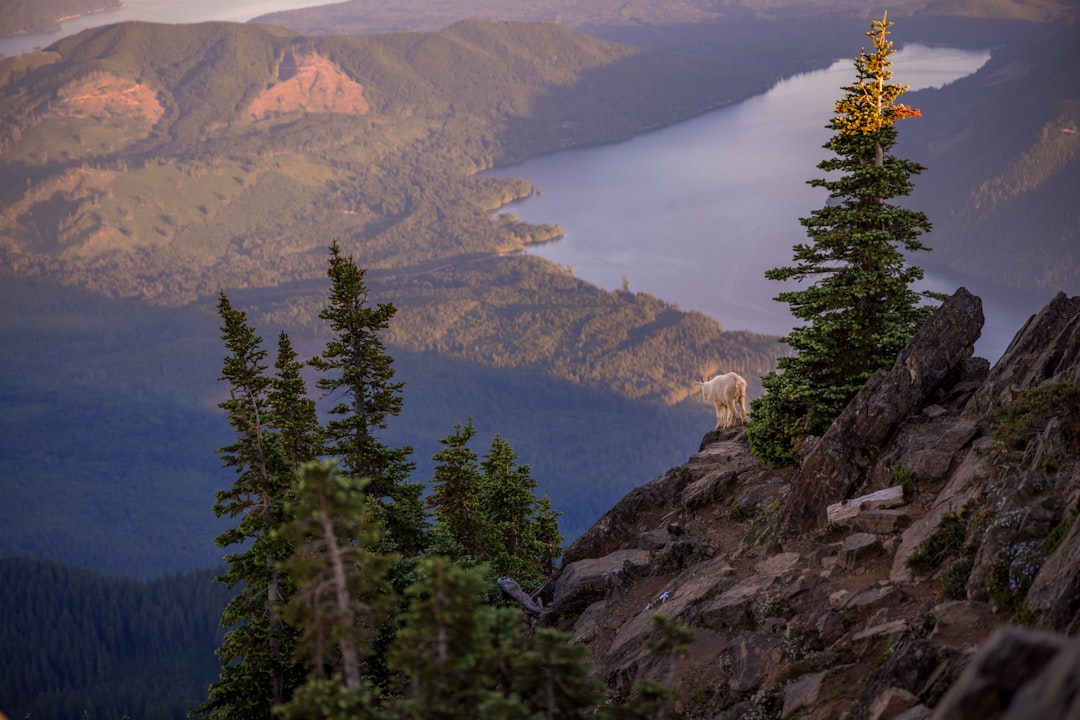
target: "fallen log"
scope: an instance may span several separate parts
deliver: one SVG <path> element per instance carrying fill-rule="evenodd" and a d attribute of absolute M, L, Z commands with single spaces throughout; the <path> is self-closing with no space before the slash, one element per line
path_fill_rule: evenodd
<path fill-rule="evenodd" d="M 505 594 L 519 601 L 526 611 L 535 614 L 540 614 L 544 611 L 542 605 L 524 592 L 518 583 L 510 577 L 502 577 L 497 580 L 497 583 Z"/>
<path fill-rule="evenodd" d="M 886 508 L 892 508 L 905 504 L 903 486 L 897 485 L 856 498 L 844 500 L 826 507 L 828 523 L 839 522 L 850 519 L 865 511 Z"/>

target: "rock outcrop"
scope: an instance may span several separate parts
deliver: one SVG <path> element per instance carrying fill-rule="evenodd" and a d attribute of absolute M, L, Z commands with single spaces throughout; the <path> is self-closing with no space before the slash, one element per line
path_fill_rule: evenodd
<path fill-rule="evenodd" d="M 1080 297 L 1059 296 L 1027 323 L 995 367 L 971 354 L 983 320 L 980 300 L 962 288 L 942 305 L 888 370 L 874 375 L 822 438 L 810 440 L 795 472 L 755 462 L 742 428 L 709 432 L 687 463 L 632 491 L 566 550 L 562 567 L 542 589 L 546 622 L 566 629 L 590 648 L 596 673 L 618 693 L 633 693 L 634 683 L 671 660 L 651 654 L 656 612 L 695 628 L 694 641 L 678 661 L 678 700 L 669 717 L 721 718 L 768 717 L 827 719 L 1066 717 L 1075 704 L 1079 645 L 1064 638 L 1080 628 L 1080 523 L 1072 523 L 1080 504 Z M 1022 671 L 1003 669 L 1005 663 L 1023 663 Z"/>

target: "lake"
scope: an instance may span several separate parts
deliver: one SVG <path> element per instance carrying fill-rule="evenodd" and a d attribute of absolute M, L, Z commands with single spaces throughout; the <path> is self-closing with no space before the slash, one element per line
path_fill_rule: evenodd
<path fill-rule="evenodd" d="M 805 181 L 822 175 L 815 165 L 830 154 L 821 147 L 832 134 L 826 127 L 843 87 L 854 81 L 853 59 L 843 59 L 826 69 L 787 78 L 760 96 L 621 143 L 564 151 L 492 171 L 491 175 L 525 178 L 539 187 L 539 194 L 503 209 L 529 222 L 561 225 L 566 237 L 528 251 L 572 269 L 576 276 L 610 290 L 627 286 L 714 317 L 726 328 L 785 335 L 796 323 L 785 304 L 772 300 L 778 292 L 799 286 L 764 279 L 766 269 L 792 264 L 792 245 L 808 240 L 798 219 L 826 203 L 826 191 L 809 187 Z M 927 274 L 925 288 L 951 293 L 961 284 L 982 297 L 987 321 L 976 349 L 978 354 L 995 362 L 1027 318 L 1051 298 L 1003 289 L 981 280 Z M 975 71 L 987 61 L 989 52 L 909 45 L 894 54 L 893 80 L 916 89 L 941 86 Z M 932 253 L 919 253 L 912 262 L 924 265 Z M 922 238 L 933 248 L 933 233 Z M 932 117 L 903 122 L 933 122 Z"/>
<path fill-rule="evenodd" d="M 62 23 L 60 31 L 0 38 L 0 56 L 13 56 L 48 46 L 62 38 L 90 28 L 125 21 L 142 21 L 168 23 L 190 23 L 208 21 L 246 22 L 253 18 L 269 13 L 327 4 L 331 0 L 229 0 L 225 2 L 216 0 L 124 0 L 124 6 L 118 9 L 90 14 Z"/>

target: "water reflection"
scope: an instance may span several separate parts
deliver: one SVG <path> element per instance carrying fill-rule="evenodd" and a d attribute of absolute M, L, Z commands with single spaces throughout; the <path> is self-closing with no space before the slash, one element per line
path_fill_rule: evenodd
<path fill-rule="evenodd" d="M 808 240 L 798 220 L 825 203 L 825 191 L 808 187 L 805 180 L 821 175 L 815 166 L 829 154 L 822 147 L 831 134 L 825 127 L 842 87 L 854 80 L 852 60 L 840 60 L 827 69 L 788 78 L 763 94 L 739 104 L 617 144 L 562 152 L 494 171 L 493 175 L 525 178 L 540 186 L 543 193 L 505 209 L 531 222 L 558 224 L 567 232 L 564 240 L 535 248 L 534 253 L 572 269 L 576 275 L 609 290 L 621 287 L 626 278 L 632 290 L 646 292 L 714 317 L 726 327 L 782 335 L 794 326 L 786 305 L 772 300 L 780 291 L 798 287 L 764 279 L 765 270 L 792 262 L 791 246 Z M 1029 315 L 1046 303 L 1049 297 L 1003 292 L 990 284 L 938 274 L 928 277 L 926 287 L 950 293 L 962 284 L 983 298 L 987 322 L 976 352 L 994 361 Z M 894 55 L 894 80 L 916 89 L 938 87 L 978 70 L 990 53 L 912 45 Z M 916 263 L 925 265 L 929 254 L 916 257 Z M 934 242 L 932 234 L 924 239 L 931 248 Z"/>

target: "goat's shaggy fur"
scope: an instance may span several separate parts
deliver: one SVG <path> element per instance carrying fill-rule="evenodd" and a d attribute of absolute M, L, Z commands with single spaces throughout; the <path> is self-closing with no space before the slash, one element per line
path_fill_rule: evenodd
<path fill-rule="evenodd" d="M 739 420 L 737 409 L 741 407 L 742 414 L 741 419 L 744 424 L 747 420 L 746 389 L 746 381 L 736 373 L 730 372 L 725 374 L 715 376 L 707 382 L 703 379 L 700 383 L 704 400 L 714 403 L 717 419 L 716 429 L 726 428 L 734 426 Z"/>

